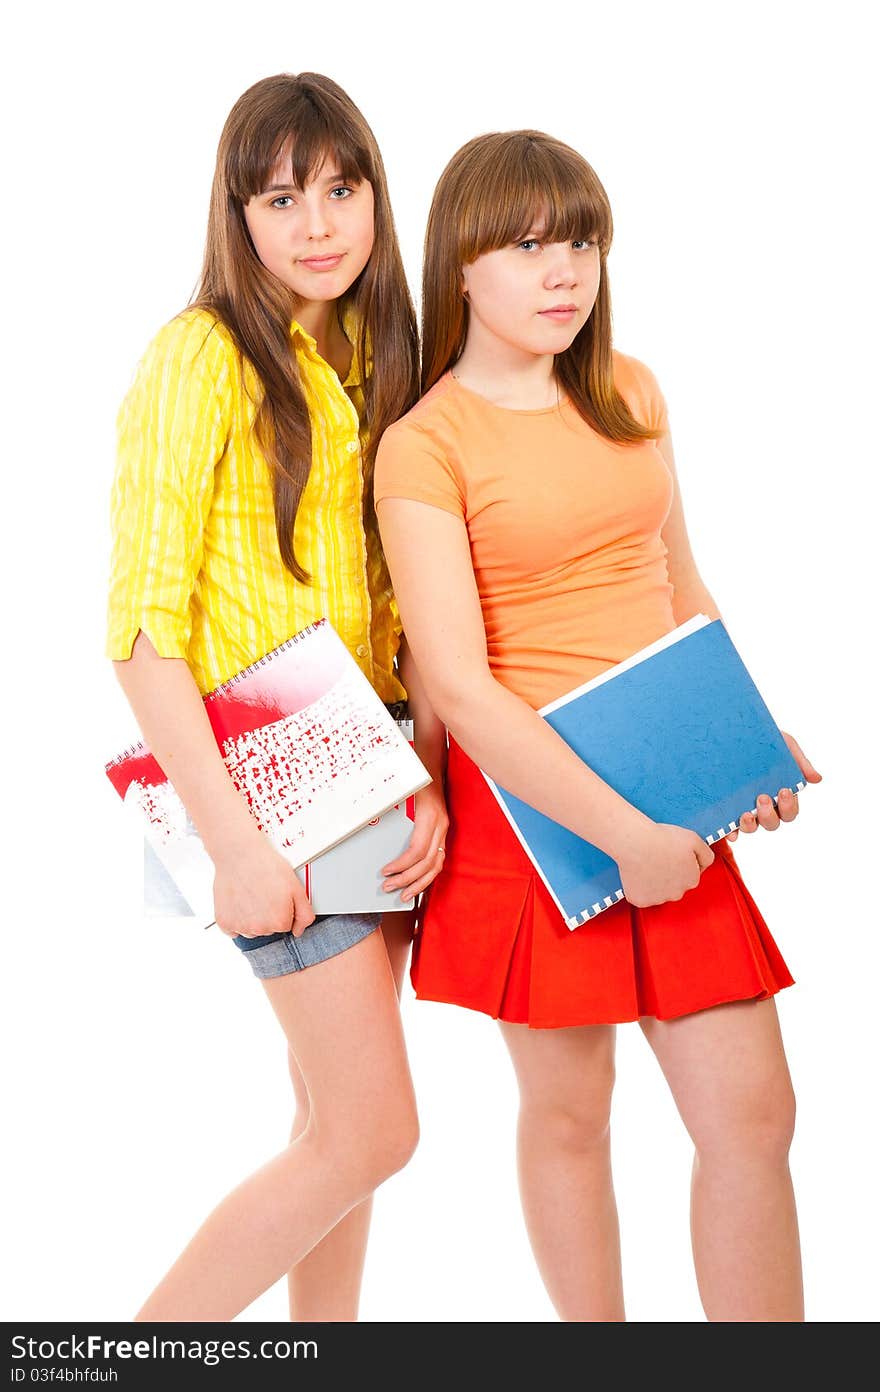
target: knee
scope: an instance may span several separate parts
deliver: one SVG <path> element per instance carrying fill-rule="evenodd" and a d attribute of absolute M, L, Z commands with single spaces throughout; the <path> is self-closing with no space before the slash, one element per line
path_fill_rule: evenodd
<path fill-rule="evenodd" d="M 520 1112 L 520 1140 L 528 1145 L 538 1144 L 572 1152 L 584 1152 L 605 1147 L 609 1140 L 611 1107 L 614 1082 L 614 1063 L 610 1059 L 608 1064 L 576 1093 L 555 1095 L 522 1096 Z"/>
<path fill-rule="evenodd" d="M 414 1154 L 418 1144 L 420 1134 L 417 1110 L 414 1104 L 397 1108 L 392 1116 L 387 1118 L 381 1129 L 377 1130 L 367 1148 L 366 1160 L 372 1187 L 376 1187 L 406 1166 Z"/>
<path fill-rule="evenodd" d="M 404 1168 L 415 1152 L 419 1138 L 419 1122 L 414 1100 L 395 1099 L 389 1103 L 363 1115 L 351 1115 L 339 1119 L 336 1125 L 315 1127 L 315 1133 L 328 1162 L 338 1170 L 344 1169 L 357 1189 L 365 1194 L 371 1192 L 390 1177 Z"/>
<path fill-rule="evenodd" d="M 789 1081 L 783 1086 L 779 1086 L 757 1104 L 746 1118 L 745 1125 L 749 1148 L 752 1153 L 761 1153 L 769 1159 L 787 1161 L 794 1135 L 796 1116 L 796 1099 Z"/>
<path fill-rule="evenodd" d="M 704 1159 L 712 1157 L 728 1161 L 738 1157 L 774 1163 L 786 1163 L 794 1135 L 796 1114 L 796 1099 L 790 1083 L 787 1079 L 772 1086 L 754 1090 L 746 1097 L 727 1107 L 714 1123 L 703 1127 L 696 1140 L 698 1154 Z"/>

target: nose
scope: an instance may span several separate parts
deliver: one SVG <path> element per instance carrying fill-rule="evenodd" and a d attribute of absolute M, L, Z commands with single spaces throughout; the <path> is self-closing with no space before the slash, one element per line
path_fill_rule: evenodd
<path fill-rule="evenodd" d="M 570 244 L 566 242 L 555 244 L 545 250 L 550 253 L 546 257 L 544 265 L 545 273 L 545 286 L 550 289 L 576 285 L 578 278 L 578 272 Z"/>
<path fill-rule="evenodd" d="M 304 210 L 304 230 L 306 237 L 310 240 L 320 240 L 330 236 L 332 232 L 332 219 L 330 205 L 322 197 L 313 201 L 306 199 Z"/>

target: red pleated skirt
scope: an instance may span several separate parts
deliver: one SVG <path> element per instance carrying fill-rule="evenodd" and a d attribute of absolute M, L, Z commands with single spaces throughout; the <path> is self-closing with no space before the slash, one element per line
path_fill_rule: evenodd
<path fill-rule="evenodd" d="M 677 902 L 640 909 L 622 901 L 573 931 L 568 928 L 473 761 L 450 739 L 446 792 L 450 819 L 445 867 L 423 898 L 413 948 L 411 979 L 418 998 L 457 1004 L 506 1021 L 544 1028 L 633 1021 L 645 1015 L 667 1020 L 729 1001 L 768 998 L 794 981 L 755 903 L 744 884 L 728 842 L 715 844 L 715 862 L 702 874 L 698 885 Z"/>

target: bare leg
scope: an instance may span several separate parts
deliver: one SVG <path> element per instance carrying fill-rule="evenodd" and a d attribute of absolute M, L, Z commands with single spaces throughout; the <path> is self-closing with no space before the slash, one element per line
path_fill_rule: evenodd
<path fill-rule="evenodd" d="M 710 1321 L 798 1322 L 804 1319 L 798 1224 L 788 1160 L 796 1107 L 773 1000 L 731 1003 L 664 1023 L 648 1017 L 640 1023 L 666 1077 L 683 1120 L 696 1147 L 692 1187 L 692 1237 L 698 1284 L 704 1309 Z"/>
<path fill-rule="evenodd" d="M 418 1138 L 415 1102 L 404 1046 L 398 1001 L 382 934 L 377 931 L 353 947 L 313 967 L 262 983 L 303 1073 L 311 1103 L 309 1124 L 299 1138 L 236 1188 L 212 1212 L 140 1311 L 139 1320 L 209 1321 L 230 1320 L 302 1258 L 347 1213 L 408 1160 Z"/>
<path fill-rule="evenodd" d="M 372 1195 L 355 1207 L 304 1257 L 288 1272 L 288 1283 L 290 1318 L 296 1321 L 356 1321 L 372 1208 Z M 382 930 L 399 997 L 412 937 L 412 913 L 392 913 L 383 917 Z M 306 1129 L 309 1119 L 309 1098 L 296 1058 L 289 1049 L 288 1054 L 291 1077 L 296 1101 L 296 1110 L 291 1137 L 292 1142 Z"/>
<path fill-rule="evenodd" d="M 614 1076 L 614 1026 L 598 1026 L 539 1030 L 503 1023 L 501 1027 L 517 1073 L 521 1102 L 518 1132 L 519 1182 L 525 1221 L 542 1279 L 561 1319 L 568 1321 L 615 1322 L 624 1320 L 618 1221 L 611 1175 L 609 1118 Z"/>

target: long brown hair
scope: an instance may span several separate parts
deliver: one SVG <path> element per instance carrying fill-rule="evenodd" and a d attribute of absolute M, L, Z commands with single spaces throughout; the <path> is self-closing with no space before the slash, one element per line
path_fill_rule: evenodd
<path fill-rule="evenodd" d="M 620 444 L 655 438 L 661 433 L 637 422 L 614 385 L 612 366 L 611 304 L 606 262 L 613 231 L 611 209 L 605 190 L 590 165 L 574 150 L 540 131 L 524 130 L 482 135 L 468 142 L 449 161 L 435 189 L 426 234 L 423 275 L 422 392 L 427 391 L 458 359 L 466 342 L 469 310 L 461 289 L 461 268 L 485 253 L 521 241 L 539 219 L 544 239 L 554 241 L 596 237 L 600 256 L 600 282 L 596 303 L 589 318 L 568 349 L 555 357 L 555 376 L 583 418 L 604 436 Z"/>
<path fill-rule="evenodd" d="M 344 178 L 369 181 L 373 188 L 375 228 L 373 249 L 365 268 L 343 298 L 355 311 L 358 337 L 354 347 L 366 375 L 364 380 L 365 422 L 369 435 L 364 464 L 365 524 L 372 520 L 372 475 L 377 445 L 384 429 L 408 410 L 418 397 L 418 344 L 416 320 L 396 236 L 384 168 L 375 137 L 359 109 L 334 81 L 316 73 L 279 74 L 257 82 L 238 99 L 228 117 L 220 139 L 212 191 L 203 270 L 192 304 L 209 310 L 227 327 L 241 355 L 252 364 L 263 389 L 254 420 L 257 440 L 272 469 L 276 529 L 282 562 L 299 581 L 310 581 L 294 553 L 294 523 L 311 467 L 311 425 L 290 336 L 296 305 L 296 295 L 263 266 L 251 242 L 243 207 L 265 188 L 282 151 L 291 148 L 294 184 L 301 189 L 329 155 Z"/>

